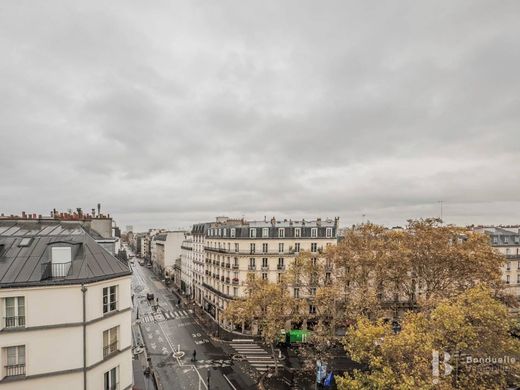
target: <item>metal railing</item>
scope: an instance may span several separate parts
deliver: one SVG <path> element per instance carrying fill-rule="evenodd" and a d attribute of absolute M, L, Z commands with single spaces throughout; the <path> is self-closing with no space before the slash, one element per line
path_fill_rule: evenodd
<path fill-rule="evenodd" d="M 238 285 L 239 283 L 239 279 L 235 278 L 233 279 L 232 280 L 232 284 L 234 285 Z"/>
<path fill-rule="evenodd" d="M 20 327 L 24 327 L 25 325 L 25 316 L 12 316 L 8 317 L 4 317 L 4 324 L 5 328 Z"/>
<path fill-rule="evenodd" d="M 19 364 L 15 365 L 8 365 L 4 366 L 4 370 L 5 376 L 16 376 L 25 375 L 25 364 Z"/>
<path fill-rule="evenodd" d="M 117 341 L 114 342 L 103 347 L 103 356 L 105 357 L 117 351 Z"/>
<path fill-rule="evenodd" d="M 248 268 L 248 270 L 256 270 L 256 265 L 249 265 Z"/>
<path fill-rule="evenodd" d="M 285 270 L 285 265 L 283 264 L 278 264 L 277 267 L 278 270 Z"/>
<path fill-rule="evenodd" d="M 269 266 L 263 266 L 261 267 L 262 271 L 268 271 L 269 270 Z"/>
<path fill-rule="evenodd" d="M 42 275 L 41 280 L 49 279 L 54 278 L 64 278 L 68 275 L 72 268 L 71 266 L 72 262 L 56 263 L 49 262 L 41 264 Z"/>

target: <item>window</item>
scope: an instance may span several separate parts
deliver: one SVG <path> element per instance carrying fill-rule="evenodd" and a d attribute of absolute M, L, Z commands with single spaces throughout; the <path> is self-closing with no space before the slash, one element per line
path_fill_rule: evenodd
<path fill-rule="evenodd" d="M 517 274 L 517 284 L 520 284 L 520 274 Z"/>
<path fill-rule="evenodd" d="M 279 243 L 279 253 L 283 253 L 284 251 L 284 243 Z"/>
<path fill-rule="evenodd" d="M 250 246 L 250 253 L 252 254 L 256 252 L 256 247 L 255 243 L 251 243 Z"/>
<path fill-rule="evenodd" d="M 233 289 L 233 296 L 236 297 L 238 296 L 238 289 L 239 288 L 235 287 Z"/>
<path fill-rule="evenodd" d="M 317 228 L 311 228 L 311 238 L 316 238 L 317 236 L 317 230 L 318 232 Z"/>
<path fill-rule="evenodd" d="M 295 252 L 298 253 L 300 252 L 300 243 L 295 243 Z"/>
<path fill-rule="evenodd" d="M 310 295 L 312 296 L 316 296 L 316 289 L 317 288 L 313 287 L 311 288 L 310 289 Z"/>
<path fill-rule="evenodd" d="M 299 298 L 299 288 L 294 288 L 293 294 L 294 292 L 294 298 Z"/>
<path fill-rule="evenodd" d="M 283 270 L 284 268 L 284 258 L 279 258 L 278 261 L 278 267 L 276 267 L 280 270 Z"/>
<path fill-rule="evenodd" d="M 262 237 L 267 238 L 265 237 L 269 237 L 269 228 L 263 228 L 262 231 Z"/>
<path fill-rule="evenodd" d="M 236 243 L 234 244 L 235 252 L 239 252 L 239 243 Z"/>
<path fill-rule="evenodd" d="M 508 244 L 509 241 L 507 236 L 504 236 L 503 239 L 505 244 Z"/>
<path fill-rule="evenodd" d="M 249 261 L 249 270 L 254 270 L 256 268 L 255 259 L 256 258 L 250 258 Z"/>
<path fill-rule="evenodd" d="M 316 306 L 314 305 L 309 305 L 309 314 L 316 314 Z"/>
<path fill-rule="evenodd" d="M 311 265 L 314 267 L 316 267 L 317 263 L 317 259 L 316 257 L 312 257 L 311 260 Z"/>
<path fill-rule="evenodd" d="M 116 327 L 103 331 L 103 357 L 105 357 L 118 350 L 118 336 L 119 330 L 117 325 Z"/>
<path fill-rule="evenodd" d="M 103 314 L 113 311 L 117 310 L 117 286 L 109 286 L 111 287 L 107 287 L 103 288 Z"/>
<path fill-rule="evenodd" d="M 224 228 L 223 231 L 223 237 L 227 237 L 227 229 Z"/>
<path fill-rule="evenodd" d="M 294 231 L 294 236 L 297 238 L 301 237 L 301 228 L 295 228 Z"/>
<path fill-rule="evenodd" d="M 251 228 L 249 232 L 250 232 L 249 237 L 251 238 L 255 238 L 256 236 L 256 229 L 252 228 Z"/>
<path fill-rule="evenodd" d="M 510 284 L 510 275 L 507 275 L 506 278 L 506 284 Z"/>
<path fill-rule="evenodd" d="M 118 367 L 116 367 L 104 373 L 104 390 L 117 390 L 118 388 Z"/>
<path fill-rule="evenodd" d="M 18 247 L 25 247 L 29 246 L 32 240 L 32 238 L 30 237 L 23 237 L 18 245 Z"/>
<path fill-rule="evenodd" d="M 506 270 L 509 271 L 511 270 L 511 263 L 512 262 L 508 261 L 506 266 Z"/>
<path fill-rule="evenodd" d="M 520 236 L 514 236 L 514 242 L 518 244 L 519 242 L 520 244 Z"/>
<path fill-rule="evenodd" d="M 317 252 L 317 243 L 311 243 L 311 252 Z"/>
<path fill-rule="evenodd" d="M 282 273 L 278 273 L 277 279 L 278 283 L 281 283 L 283 280 L 283 275 Z"/>
<path fill-rule="evenodd" d="M 331 283 L 331 273 L 329 272 L 327 272 L 325 276 L 325 283 L 327 284 Z"/>
<path fill-rule="evenodd" d="M 494 236 L 493 237 L 493 244 L 496 244 L 494 245 L 498 244 L 498 237 Z"/>
<path fill-rule="evenodd" d="M 17 327 L 21 327 L 25 326 L 25 297 L 9 297 L 4 299 L 4 304 L 5 310 L 4 315 L 5 321 L 4 325 L 6 328 Z"/>
<path fill-rule="evenodd" d="M 332 228 L 327 228 L 326 231 L 326 236 L 327 238 L 331 238 L 332 236 Z"/>
<path fill-rule="evenodd" d="M 230 236 L 231 238 L 235 238 L 236 236 L 236 230 L 235 228 L 231 228 L 230 231 Z"/>
<path fill-rule="evenodd" d="M 263 253 L 267 253 L 268 251 L 268 245 L 267 243 L 263 243 L 262 245 L 262 249 Z"/>
<path fill-rule="evenodd" d="M 278 231 L 278 237 L 280 238 L 284 238 L 285 236 L 285 229 L 283 228 L 279 228 Z"/>
<path fill-rule="evenodd" d="M 262 273 L 262 280 L 266 281 L 268 278 L 268 274 L 266 273 Z"/>
<path fill-rule="evenodd" d="M 222 234 L 222 229 L 218 229 L 218 236 L 220 237 Z"/>
<path fill-rule="evenodd" d="M 21 346 L 15 346 L 4 348 L 5 364 L 5 369 L 4 374 L 6 377 L 10 376 L 14 376 L 25 375 L 25 346 L 23 345 Z"/>
<path fill-rule="evenodd" d="M 268 266 L 268 258 L 263 258 L 262 261 L 262 267 L 267 268 Z"/>

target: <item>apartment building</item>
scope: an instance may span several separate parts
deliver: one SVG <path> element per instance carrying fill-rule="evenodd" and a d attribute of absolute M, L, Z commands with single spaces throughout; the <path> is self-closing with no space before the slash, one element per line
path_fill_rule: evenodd
<path fill-rule="evenodd" d="M 40 389 L 66 390 L 71 389 L 95 390 L 104 389 L 132 389 L 131 318 L 131 273 L 127 265 L 102 248 L 90 235 L 84 225 L 76 221 L 47 221 L 0 221 L 0 308 L 2 315 L 0 326 L 0 384 L 3 389 L 23 390 Z"/>
<path fill-rule="evenodd" d="M 520 226 L 506 227 L 498 227 L 493 226 L 489 227 L 480 227 L 474 228 L 474 231 L 487 234 L 489 236 L 491 245 L 507 258 L 505 263 L 502 267 L 502 279 L 506 285 L 506 290 L 513 295 L 520 298 Z"/>
<path fill-rule="evenodd" d="M 286 271 L 301 251 L 309 251 L 313 257 L 313 261 L 325 262 L 323 254 L 328 245 L 335 245 L 339 219 L 318 219 L 310 221 L 302 220 L 298 221 L 288 220 L 278 221 L 274 218 L 269 221 L 257 221 L 235 220 L 220 217 L 206 229 L 204 250 L 205 255 L 203 290 L 203 303 L 205 310 L 223 326 L 230 326 L 223 319 L 222 312 L 231 300 L 246 296 L 248 274 L 274 283 L 280 281 Z M 301 293 L 297 287 L 291 287 L 291 293 L 298 297 Z M 326 277 L 332 278 L 328 271 Z M 308 307 L 311 312 L 316 308 Z"/>
<path fill-rule="evenodd" d="M 204 248 L 206 244 L 206 238 L 208 231 L 211 226 L 211 223 L 200 223 L 194 225 L 191 232 L 192 238 L 192 255 L 191 259 L 192 265 L 192 278 L 193 298 L 196 304 L 203 307 L 204 287 L 203 285 L 205 280 L 205 264 L 206 254 Z"/>
<path fill-rule="evenodd" d="M 191 235 L 187 233 L 181 245 L 180 265 L 181 279 L 181 290 L 185 295 L 191 299 L 195 298 L 194 297 L 193 286 L 193 272 L 194 264 L 192 256 L 193 254 L 193 239 Z"/>
<path fill-rule="evenodd" d="M 162 231 L 157 233 L 152 237 L 151 244 L 152 267 L 156 273 L 166 277 L 173 277 L 175 261 L 180 258 L 182 242 L 184 241 L 186 232 L 184 231 Z"/>

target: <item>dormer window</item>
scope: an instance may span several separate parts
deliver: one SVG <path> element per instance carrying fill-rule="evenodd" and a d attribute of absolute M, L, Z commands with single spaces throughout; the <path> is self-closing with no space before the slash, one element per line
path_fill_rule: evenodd
<path fill-rule="evenodd" d="M 71 266 L 72 256 L 72 251 L 71 247 L 67 246 L 68 247 L 51 247 L 51 277 L 63 277 L 67 276 Z"/>
<path fill-rule="evenodd" d="M 278 231 L 278 237 L 280 238 L 284 238 L 285 236 L 285 229 L 283 228 L 279 228 Z"/>

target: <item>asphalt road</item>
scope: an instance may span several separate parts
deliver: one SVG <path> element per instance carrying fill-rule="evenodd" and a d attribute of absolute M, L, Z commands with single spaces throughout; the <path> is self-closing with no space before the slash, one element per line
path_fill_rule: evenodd
<path fill-rule="evenodd" d="M 179 306 L 176 298 L 150 270 L 140 265 L 135 261 L 132 288 L 134 296 L 134 310 L 136 315 L 139 311 L 139 326 L 153 367 L 156 372 L 159 382 L 159 389 L 186 390 L 202 389 L 237 390 L 248 388 L 255 384 L 244 373 L 235 366 L 231 359 L 230 354 L 225 352 L 225 346 L 219 342 L 212 340 L 202 327 L 197 324 L 192 310 L 185 306 Z M 158 311 L 154 310 L 152 303 L 147 300 L 146 295 L 150 291 L 159 301 Z M 196 362 L 191 362 L 193 351 L 196 351 Z"/>

